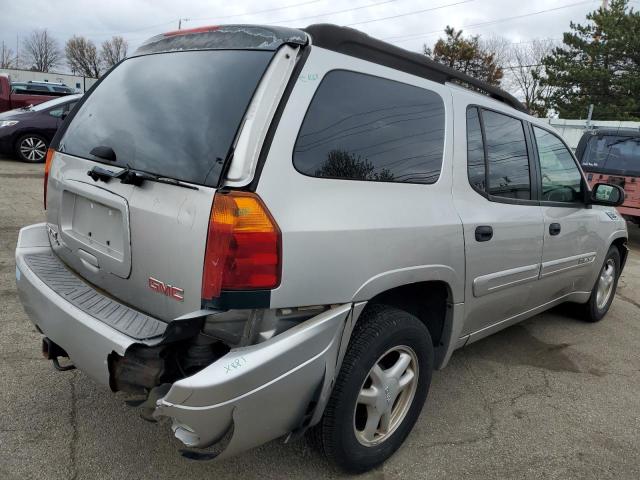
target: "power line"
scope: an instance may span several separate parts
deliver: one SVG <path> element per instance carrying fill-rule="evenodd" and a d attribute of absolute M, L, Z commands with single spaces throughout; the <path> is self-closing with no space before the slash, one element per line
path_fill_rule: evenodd
<path fill-rule="evenodd" d="M 270 25 L 293 22 L 294 21 L 304 20 L 322 17 L 344 13 L 358 10 L 395 2 L 398 0 L 385 0 L 380 2 L 347 9 L 336 11 L 315 15 L 277 21 L 268 23 Z"/>
<path fill-rule="evenodd" d="M 257 11 L 223 16 L 200 18 L 195 18 L 191 20 L 217 20 L 233 18 L 255 15 L 259 14 L 272 12 L 286 9 L 291 8 L 303 6 L 311 4 L 318 3 L 325 0 L 311 0 L 303 2 L 289 5 L 285 6 L 268 9 Z"/>
<path fill-rule="evenodd" d="M 255 15 L 308 5 L 325 1 L 326 0 L 307 0 L 307 1 L 275 8 L 229 15 L 213 17 L 206 17 L 190 18 L 191 21 L 214 20 L 221 20 L 239 17 Z M 143 31 L 178 22 L 180 18 L 175 18 L 164 22 L 136 29 L 124 31 L 119 31 L 115 30 L 89 33 L 81 33 L 78 35 L 87 35 L 96 36 L 122 34 L 134 33 Z"/>
<path fill-rule="evenodd" d="M 426 9 L 413 11 L 395 15 L 374 19 L 352 23 L 345 25 L 346 26 L 352 26 L 370 23 L 376 22 L 384 20 L 393 19 L 427 12 L 441 9 L 474 1 L 475 0 L 463 0 L 457 2 L 430 8 Z"/>
<path fill-rule="evenodd" d="M 488 25 L 521 18 L 524 18 L 558 10 L 569 8 L 594 2 L 594 0 L 587 0 L 566 5 L 524 14 L 488 21 L 465 25 L 461 26 L 461 28 L 470 28 Z M 400 35 L 401 36 L 386 37 L 382 39 L 386 41 L 390 40 L 394 40 L 397 42 L 403 42 L 415 38 L 441 33 L 442 29 L 416 34 Z"/>

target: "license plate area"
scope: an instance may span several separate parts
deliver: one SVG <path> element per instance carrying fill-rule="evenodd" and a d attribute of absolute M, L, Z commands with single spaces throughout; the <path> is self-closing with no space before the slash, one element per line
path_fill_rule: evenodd
<path fill-rule="evenodd" d="M 84 264 L 95 272 L 95 269 L 105 273 L 111 273 L 125 279 L 130 275 L 131 263 L 129 217 L 127 201 L 123 197 L 88 184 L 70 181 L 66 184 L 62 194 L 60 213 L 60 230 L 62 243 L 82 260 Z"/>

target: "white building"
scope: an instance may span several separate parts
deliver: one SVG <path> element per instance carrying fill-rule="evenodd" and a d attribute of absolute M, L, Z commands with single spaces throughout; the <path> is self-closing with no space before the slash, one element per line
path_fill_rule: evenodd
<path fill-rule="evenodd" d="M 90 77 L 77 76 L 69 74 L 53 73 L 52 72 L 46 73 L 28 70 L 14 69 L 0 69 L 0 74 L 8 74 L 12 82 L 24 82 L 33 81 L 59 83 L 63 83 L 69 87 L 81 93 L 85 92 L 98 80 Z"/>
<path fill-rule="evenodd" d="M 584 132 L 588 129 L 587 124 L 587 120 L 574 120 L 564 119 L 548 118 L 544 119 L 561 134 L 567 143 L 574 151 L 577 147 L 578 143 Z M 613 121 L 591 120 L 590 123 L 591 127 L 622 128 L 631 128 L 640 129 L 640 122 L 636 121 Z"/>

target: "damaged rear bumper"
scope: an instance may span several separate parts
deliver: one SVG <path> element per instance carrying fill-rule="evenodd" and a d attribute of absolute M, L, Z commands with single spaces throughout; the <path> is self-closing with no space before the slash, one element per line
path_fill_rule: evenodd
<path fill-rule="evenodd" d="M 351 303 L 333 307 L 261 343 L 232 349 L 217 360 L 195 374 L 174 382 L 155 402 L 153 416 L 172 418 L 174 434 L 188 447 L 203 448 L 216 444 L 225 447 L 220 456 L 228 456 L 306 427 L 318 420 L 330 392 L 340 359 L 344 352 L 354 320 L 354 312 L 359 312 L 364 304 L 352 308 Z M 65 351 L 76 366 L 104 385 L 110 385 L 108 358 L 113 352 L 123 357 L 133 345 L 157 345 L 162 337 L 147 339 L 135 338 L 117 330 L 92 314 L 79 308 L 49 286 L 32 267 L 27 256 L 51 253 L 45 223 L 21 229 L 16 252 L 16 275 L 19 294 L 26 311 L 35 325 Z"/>
<path fill-rule="evenodd" d="M 333 378 L 346 321 L 351 311 L 350 305 L 343 305 L 327 311 L 261 344 L 235 349 L 198 373 L 174 383 L 166 395 L 157 401 L 156 417 L 164 416 L 172 418 L 175 435 L 187 446 L 203 448 L 220 441 L 227 432 L 232 432 L 221 455 L 229 456 L 299 429 L 311 420 L 323 391 Z"/>

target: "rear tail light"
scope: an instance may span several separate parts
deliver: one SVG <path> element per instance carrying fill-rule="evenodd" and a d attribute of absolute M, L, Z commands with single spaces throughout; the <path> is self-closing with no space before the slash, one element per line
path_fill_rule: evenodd
<path fill-rule="evenodd" d="M 281 235 L 278 226 L 259 197 L 252 193 L 235 191 L 230 193 L 216 193 L 211 211 L 205 255 L 202 286 L 202 299 L 209 300 L 219 296 L 222 290 L 240 290 L 269 289 L 277 287 L 280 283 L 281 265 Z"/>
<path fill-rule="evenodd" d="M 49 174 L 51 167 L 52 162 L 55 151 L 51 148 L 47 150 L 45 165 L 44 174 L 44 183 L 43 192 L 44 208 L 46 211 L 47 205 L 47 187 Z"/>

